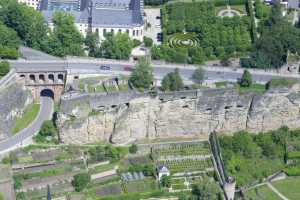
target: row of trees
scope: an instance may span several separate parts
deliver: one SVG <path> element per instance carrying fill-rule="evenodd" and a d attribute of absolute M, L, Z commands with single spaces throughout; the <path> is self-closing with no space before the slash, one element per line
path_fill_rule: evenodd
<path fill-rule="evenodd" d="M 136 88 L 142 91 L 151 89 L 154 80 L 153 69 L 148 58 L 144 57 L 142 57 L 139 61 L 131 75 L 129 80 L 133 85 Z M 175 69 L 174 71 L 167 74 L 166 74 L 162 80 L 161 85 L 161 90 L 166 91 L 176 91 L 180 90 L 184 88 L 184 84 L 179 72 L 179 69 Z M 205 71 L 200 67 L 199 66 L 194 72 L 191 78 L 192 78 L 195 83 L 200 84 L 201 84 L 204 79 L 204 77 Z"/>

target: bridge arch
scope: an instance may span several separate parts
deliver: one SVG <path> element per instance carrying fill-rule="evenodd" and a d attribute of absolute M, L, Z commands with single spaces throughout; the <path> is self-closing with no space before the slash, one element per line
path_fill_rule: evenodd
<path fill-rule="evenodd" d="M 46 89 L 48 88 L 41 90 L 40 95 L 42 97 L 52 97 L 50 98 L 54 99 L 54 92 L 50 89 Z"/>

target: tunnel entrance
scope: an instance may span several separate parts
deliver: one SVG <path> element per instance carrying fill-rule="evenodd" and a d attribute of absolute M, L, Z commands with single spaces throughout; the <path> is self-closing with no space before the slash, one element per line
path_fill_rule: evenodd
<path fill-rule="evenodd" d="M 44 89 L 40 92 L 40 96 L 45 97 L 52 97 L 50 98 L 54 99 L 54 92 L 50 89 Z"/>

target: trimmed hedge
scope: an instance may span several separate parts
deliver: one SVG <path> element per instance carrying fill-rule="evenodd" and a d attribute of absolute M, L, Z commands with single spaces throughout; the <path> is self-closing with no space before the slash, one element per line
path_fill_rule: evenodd
<path fill-rule="evenodd" d="M 289 176 L 300 176 L 300 166 L 296 166 L 292 167 L 289 167 L 285 169 L 284 170 L 285 173 Z"/>
<path fill-rule="evenodd" d="M 293 152 L 288 152 L 288 159 L 299 159 L 300 157 L 300 151 L 291 151 Z"/>
<path fill-rule="evenodd" d="M 281 87 L 289 87 L 287 88 L 291 87 L 298 82 L 296 79 L 288 78 L 276 78 L 278 79 L 273 79 L 269 81 L 266 85 L 266 89 Z"/>

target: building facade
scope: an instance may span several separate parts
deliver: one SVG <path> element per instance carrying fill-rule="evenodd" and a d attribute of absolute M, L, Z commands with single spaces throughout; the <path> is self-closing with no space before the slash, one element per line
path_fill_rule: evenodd
<path fill-rule="evenodd" d="M 143 0 L 103 0 L 83 1 L 78 0 L 77 3 L 68 4 L 65 2 L 60 5 L 55 3 L 56 7 L 53 6 L 53 3 L 49 2 L 54 0 L 47 0 L 47 3 L 42 3 L 42 12 L 50 28 L 53 28 L 52 18 L 55 11 L 60 10 L 68 12 L 74 16 L 76 26 L 83 36 L 85 36 L 89 29 L 93 32 L 98 33 L 100 41 L 105 39 L 105 33 L 111 33 L 115 34 L 118 33 L 127 33 L 130 38 L 140 40 L 142 41 L 143 37 L 144 20 L 143 19 Z M 77 0 L 61 0 L 59 1 L 64 1 L 73 2 Z M 73 5 L 78 5 L 77 7 Z"/>
<path fill-rule="evenodd" d="M 41 0 L 18 0 L 18 3 L 23 4 L 24 4 L 35 9 L 36 10 L 38 10 L 41 2 Z"/>

